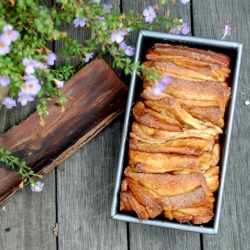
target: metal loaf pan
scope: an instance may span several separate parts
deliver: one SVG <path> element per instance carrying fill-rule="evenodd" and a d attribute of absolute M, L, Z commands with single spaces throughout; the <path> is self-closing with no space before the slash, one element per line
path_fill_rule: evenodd
<path fill-rule="evenodd" d="M 130 81 L 129 92 L 122 134 L 119 157 L 111 210 L 111 218 L 127 222 L 138 223 L 142 225 L 150 225 L 162 227 L 182 230 L 200 233 L 215 234 L 218 232 L 221 209 L 223 197 L 223 191 L 226 178 L 227 165 L 229 156 L 230 144 L 234 115 L 241 59 L 243 44 L 236 42 L 225 41 L 186 36 L 174 35 L 166 33 L 142 30 L 138 33 L 134 63 L 144 61 L 146 51 L 156 43 L 168 43 L 192 47 L 219 52 L 230 56 L 232 60 L 231 65 L 231 75 L 228 82 L 232 89 L 232 92 L 225 116 L 225 122 L 224 133 L 221 139 L 221 154 L 219 166 L 220 166 L 220 185 L 218 190 L 215 194 L 216 200 L 214 210 L 215 216 L 211 222 L 201 225 L 196 225 L 184 224 L 174 221 L 170 221 L 163 217 L 152 219 L 145 221 L 140 221 L 135 213 L 126 213 L 119 210 L 119 197 L 121 182 L 124 177 L 123 172 L 127 162 L 128 145 L 127 145 L 132 119 L 132 109 L 139 96 L 142 91 L 142 82 L 141 80 L 134 71 Z"/>

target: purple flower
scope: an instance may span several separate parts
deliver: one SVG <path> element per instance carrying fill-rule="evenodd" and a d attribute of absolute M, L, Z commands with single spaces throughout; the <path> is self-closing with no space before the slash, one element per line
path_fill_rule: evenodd
<path fill-rule="evenodd" d="M 14 41 L 18 38 L 19 34 L 20 33 L 16 30 L 13 30 L 13 26 L 9 24 L 8 24 L 4 26 L 3 29 L 4 33 L 1 35 L 5 41 L 6 41 L 9 46 L 13 40 Z"/>
<path fill-rule="evenodd" d="M 82 27 L 84 27 L 86 23 L 87 19 L 85 16 L 83 19 L 75 18 L 73 22 L 75 28 L 79 26 Z"/>
<path fill-rule="evenodd" d="M 122 43 L 119 44 L 120 49 L 124 50 L 125 54 L 128 56 L 133 56 L 134 54 L 135 48 L 131 46 L 126 45 L 123 41 Z"/>
<path fill-rule="evenodd" d="M 40 62 L 38 60 L 34 59 L 23 58 L 22 63 L 24 66 L 29 66 L 30 65 L 34 67 L 34 68 L 38 68 L 40 66 Z"/>
<path fill-rule="evenodd" d="M 228 19 L 226 22 L 222 24 L 222 29 L 225 33 L 225 30 L 227 32 L 231 32 L 232 30 L 232 28 L 230 26 L 230 22 Z"/>
<path fill-rule="evenodd" d="M 54 65 L 54 61 L 56 60 L 56 54 L 53 52 L 52 52 L 48 54 L 46 59 L 46 63 L 51 66 Z"/>
<path fill-rule="evenodd" d="M 125 50 L 125 54 L 128 56 L 133 56 L 135 51 L 135 48 L 131 46 L 127 46 L 127 48 Z"/>
<path fill-rule="evenodd" d="M 172 79 L 171 76 L 167 75 L 165 75 L 160 79 L 160 83 L 164 84 L 165 85 L 170 83 Z"/>
<path fill-rule="evenodd" d="M 94 53 L 92 52 L 88 54 L 87 55 L 85 58 L 85 63 L 89 62 L 90 59 L 93 58 Z"/>
<path fill-rule="evenodd" d="M 145 8 L 143 11 L 143 15 L 145 18 L 145 22 L 147 22 L 151 23 L 152 22 L 155 17 L 156 19 L 156 13 L 153 7 L 152 6 L 148 6 L 148 8 Z"/>
<path fill-rule="evenodd" d="M 38 60 L 34 59 L 23 58 L 22 63 L 26 68 L 25 67 L 25 72 L 29 75 L 34 73 L 35 72 L 35 68 L 41 67 L 40 66 L 40 62 Z"/>
<path fill-rule="evenodd" d="M 59 89 L 64 87 L 64 85 L 65 81 L 59 81 L 56 86 L 58 89 L 59 87 Z"/>
<path fill-rule="evenodd" d="M 4 37 L 0 36 L 0 55 L 4 55 L 9 53 L 10 52 L 10 48 L 9 46 L 4 39 Z"/>
<path fill-rule="evenodd" d="M 164 85 L 159 83 L 155 84 L 152 88 L 152 92 L 155 94 L 153 95 L 160 95 L 162 92 L 163 91 L 166 89 Z"/>
<path fill-rule="evenodd" d="M 181 3 L 185 5 L 186 4 L 190 2 L 190 0 L 181 0 Z"/>
<path fill-rule="evenodd" d="M 63 88 L 64 86 L 65 81 L 60 81 L 56 79 L 53 79 L 53 81 L 54 81 L 57 88 Z"/>
<path fill-rule="evenodd" d="M 39 81 L 36 77 L 32 77 L 34 78 L 27 79 L 24 84 L 24 91 L 29 95 L 35 96 L 40 91 L 41 87 L 40 83 L 39 85 Z"/>
<path fill-rule="evenodd" d="M 230 35 L 232 30 L 232 28 L 230 26 L 230 21 L 229 20 L 227 21 L 226 22 L 222 24 L 222 30 L 224 33 L 222 38 L 220 39 L 222 40 L 226 37 L 224 36 Z"/>
<path fill-rule="evenodd" d="M 110 12 L 113 7 L 111 3 L 107 3 L 109 4 L 103 4 L 104 8 L 103 10 L 105 14 L 106 12 L 106 14 L 110 13 Z"/>
<path fill-rule="evenodd" d="M 11 81 L 10 77 L 7 76 L 7 77 L 0 75 L 0 85 L 3 86 L 3 87 L 8 85 Z"/>
<path fill-rule="evenodd" d="M 180 26 L 175 26 L 173 27 L 171 32 L 174 34 L 181 34 L 185 35 L 189 33 L 190 32 L 190 28 L 188 24 L 186 23 L 184 23 Z"/>
<path fill-rule="evenodd" d="M 127 47 L 127 45 L 123 42 L 122 41 L 119 45 L 119 47 L 123 50 L 125 50 Z"/>
<path fill-rule="evenodd" d="M 181 27 L 181 33 L 184 35 L 188 34 L 190 32 L 190 28 L 187 23 L 183 23 Z"/>
<path fill-rule="evenodd" d="M 29 75 L 34 73 L 35 71 L 34 67 L 32 65 L 28 65 L 25 69 L 26 74 L 28 74 Z"/>
<path fill-rule="evenodd" d="M 16 101 L 10 98 L 10 97 L 6 97 L 4 98 L 2 103 L 4 104 L 2 105 L 5 105 L 7 109 L 12 109 L 12 107 L 16 106 Z"/>
<path fill-rule="evenodd" d="M 111 37 L 111 41 L 114 42 L 121 43 L 124 39 L 124 37 L 127 33 L 123 30 L 116 30 L 112 32 Z"/>
<path fill-rule="evenodd" d="M 40 181 L 37 181 L 36 184 L 38 185 L 34 186 L 31 186 L 32 193 L 33 192 L 39 192 L 43 191 L 44 185 L 45 184 Z"/>
<path fill-rule="evenodd" d="M 34 98 L 25 91 L 22 91 L 18 93 L 18 102 L 20 102 L 22 106 L 25 106 L 29 100 L 30 102 L 35 100 L 34 99 Z"/>
<path fill-rule="evenodd" d="M 173 27 L 171 32 L 173 33 L 171 34 L 180 34 L 181 32 L 181 27 L 179 26 L 175 26 Z"/>
<path fill-rule="evenodd" d="M 153 91 L 154 95 L 159 95 L 163 92 L 162 91 L 166 90 L 166 85 L 170 83 L 172 79 L 171 76 L 167 75 L 166 75 L 162 77 L 159 82 L 155 84 L 152 88 L 152 93 Z"/>

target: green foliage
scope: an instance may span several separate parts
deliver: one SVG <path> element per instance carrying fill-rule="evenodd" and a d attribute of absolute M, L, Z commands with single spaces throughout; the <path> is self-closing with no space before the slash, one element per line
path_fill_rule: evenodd
<path fill-rule="evenodd" d="M 25 161 L 20 160 L 19 158 L 12 155 L 11 156 L 11 152 L 3 147 L 0 147 L 0 162 L 2 162 L 11 167 L 12 171 L 17 170 L 21 176 L 24 183 L 30 183 L 31 186 L 35 186 L 37 185 L 36 182 L 32 179 L 37 176 L 38 176 L 36 173 L 27 166 Z"/>

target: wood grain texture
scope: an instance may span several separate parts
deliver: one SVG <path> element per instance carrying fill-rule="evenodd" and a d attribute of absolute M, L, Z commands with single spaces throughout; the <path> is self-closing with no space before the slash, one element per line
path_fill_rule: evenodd
<path fill-rule="evenodd" d="M 156 228 L 152 226 L 142 226 L 137 224 L 131 225 L 130 223 L 129 227 L 130 235 L 130 243 L 131 241 L 130 250 L 142 249 L 153 250 L 155 249 L 160 250 L 185 250 L 187 249 L 200 250 L 201 248 L 199 237 L 199 234 L 185 233 L 187 232 L 177 230 L 162 228 Z"/>
<path fill-rule="evenodd" d="M 249 69 L 249 62 L 250 45 L 249 40 L 250 34 L 249 29 L 242 31 L 242 24 L 250 23 L 249 13 L 250 9 L 250 2 L 247 0 L 238 1 L 228 0 L 213 0 L 209 1 L 201 0 L 192 0 L 193 11 L 194 35 L 199 36 L 219 39 L 222 37 L 221 24 L 229 19 L 233 29 L 232 34 L 223 40 L 235 41 L 243 43 L 243 53 L 240 77 L 233 130 L 231 142 L 231 147 L 226 179 L 219 231 L 217 235 L 213 236 L 203 235 L 203 249 L 209 250 L 218 249 L 249 249 L 250 241 L 249 237 L 250 227 L 249 211 L 250 201 L 250 194 L 248 191 L 250 186 L 249 163 L 250 165 L 249 150 L 250 112 L 249 107 L 244 104 L 246 100 L 250 100 Z"/>
<path fill-rule="evenodd" d="M 78 250 L 124 250 L 128 249 L 127 234 L 127 224 L 110 219 L 110 210 L 113 192 L 113 187 L 115 180 L 116 167 L 118 159 L 120 141 L 123 119 L 123 114 L 116 119 L 92 140 L 61 164 L 57 169 L 57 175 L 58 197 L 57 196 L 59 235 L 58 249 L 63 250 L 67 250 L 71 249 Z M 81 29 L 74 29 L 64 26 L 68 32 L 76 37 L 80 42 L 89 35 Z M 119 1 L 114 0 L 110 1 L 115 9 L 119 11 Z M 106 57 L 105 60 L 112 62 L 112 58 Z M 55 49 L 60 52 L 60 46 Z"/>
<path fill-rule="evenodd" d="M 44 191 L 40 193 L 33 193 L 29 187 L 23 189 L 19 189 L 14 196 L 10 197 L 4 204 L 0 205 L 0 249 L 11 250 L 11 249 L 28 250 L 34 250 L 39 249 L 48 250 L 57 249 L 57 239 L 53 232 L 53 229 L 56 224 L 56 192 L 54 178 L 55 180 L 55 171 L 51 171 L 44 180 L 45 186 Z"/>
<path fill-rule="evenodd" d="M 59 249 L 87 249 L 104 249 L 115 250 L 119 249 L 123 250 L 127 249 L 127 236 L 126 223 L 115 221 L 110 218 L 110 210 L 115 179 L 115 171 L 119 152 L 120 136 L 120 132 L 122 128 L 122 116 L 105 128 L 103 132 L 97 136 L 57 168 L 58 198 L 58 222 L 60 230 L 59 237 Z"/>

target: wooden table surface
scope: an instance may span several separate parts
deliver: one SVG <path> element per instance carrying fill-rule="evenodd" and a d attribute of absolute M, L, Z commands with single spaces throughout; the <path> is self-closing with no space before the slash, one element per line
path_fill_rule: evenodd
<path fill-rule="evenodd" d="M 103 249 L 112 250 L 146 250 L 150 249 L 187 250 L 201 249 L 206 250 L 230 249 L 241 250 L 250 249 L 250 171 L 249 167 L 250 163 L 249 153 L 250 149 L 249 135 L 250 123 L 250 106 L 245 105 L 245 101 L 250 100 L 250 73 L 248 60 L 250 56 L 249 32 L 250 18 L 250 0 L 191 0 L 191 4 L 183 5 L 177 0 L 175 6 L 170 2 L 162 11 L 170 10 L 171 14 L 180 17 L 191 25 L 193 31 L 188 35 L 217 39 L 222 37 L 221 24 L 229 19 L 233 30 L 231 36 L 227 36 L 225 40 L 235 41 L 244 43 L 241 70 L 237 98 L 235 118 L 232 136 L 230 156 L 226 179 L 219 231 L 217 235 L 205 235 L 151 226 L 147 226 L 117 221 L 110 218 L 110 212 L 123 120 L 123 115 L 116 119 L 91 141 L 55 169 L 46 175 L 44 179 L 45 187 L 42 193 L 32 193 L 28 186 L 19 191 L 0 206 L 0 250 L 57 250 L 82 250 Z M 3 132 L 26 117 L 33 107 L 29 106 L 23 109 L 7 110 L 3 107 L 0 111 L 0 132 Z M 149 5 L 154 5 L 155 1 L 135 0 L 110 1 L 116 9 L 126 12 L 132 9 L 140 12 Z M 82 29 L 69 29 L 61 27 L 79 39 L 83 39 Z M 131 43 L 135 45 L 136 34 L 132 36 Z M 60 52 L 60 46 L 56 46 L 55 51 Z M 124 78 L 125 83 L 129 82 L 129 78 Z"/>

